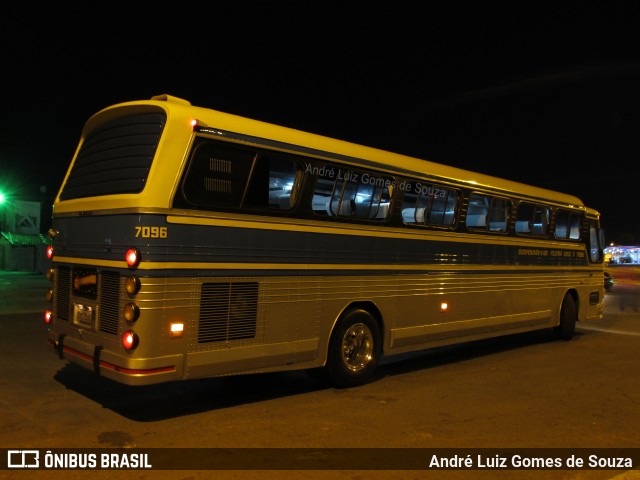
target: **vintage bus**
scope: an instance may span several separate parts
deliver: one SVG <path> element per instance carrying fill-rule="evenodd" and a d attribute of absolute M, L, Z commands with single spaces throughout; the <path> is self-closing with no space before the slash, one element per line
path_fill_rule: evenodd
<path fill-rule="evenodd" d="M 45 314 L 49 342 L 57 356 L 120 383 L 138 385 L 217 376 L 304 369 L 322 375 L 337 387 L 355 386 L 371 380 L 382 356 L 546 328 L 566 341 L 573 336 L 576 322 L 603 317 L 603 247 L 598 212 L 573 196 L 191 105 L 188 101 L 163 94 L 149 100 L 120 103 L 99 111 L 88 120 L 54 204 L 50 257 L 50 307 Z"/>

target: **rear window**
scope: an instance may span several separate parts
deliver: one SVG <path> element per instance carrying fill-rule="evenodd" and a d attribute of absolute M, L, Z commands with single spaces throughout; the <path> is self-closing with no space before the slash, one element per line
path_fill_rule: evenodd
<path fill-rule="evenodd" d="M 119 117 L 104 124 L 87 135 L 76 158 L 60 196 L 61 200 L 126 193 L 140 193 L 144 188 L 166 120 L 164 111 Z"/>

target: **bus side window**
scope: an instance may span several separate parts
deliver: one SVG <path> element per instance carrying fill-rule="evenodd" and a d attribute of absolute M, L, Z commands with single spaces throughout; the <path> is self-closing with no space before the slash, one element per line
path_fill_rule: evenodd
<path fill-rule="evenodd" d="M 182 185 L 182 199 L 176 199 L 178 203 L 186 202 L 187 205 L 193 208 L 240 207 L 244 194 L 248 177 L 256 153 L 246 150 L 224 146 L 211 142 L 206 141 L 197 145 L 193 150 Z"/>
<path fill-rule="evenodd" d="M 312 200 L 312 209 L 314 214 L 322 216 L 331 216 L 335 215 L 331 202 L 332 197 L 337 187 L 336 176 L 336 169 L 326 164 L 315 164 L 309 163 L 306 168 L 306 173 L 315 178 L 315 185 Z"/>
<path fill-rule="evenodd" d="M 182 184 L 181 197 L 177 197 L 175 201 L 176 207 L 184 204 L 192 208 L 214 209 L 219 207 L 228 208 L 254 208 L 276 210 L 289 210 L 295 205 L 302 178 L 302 163 L 294 159 L 262 154 L 253 150 L 223 145 L 209 141 L 202 141 L 194 147 Z"/>
<path fill-rule="evenodd" d="M 489 230 L 495 232 L 506 232 L 508 224 L 511 208 L 511 203 L 509 200 L 501 198 L 491 198 L 491 205 L 489 215 Z"/>
<path fill-rule="evenodd" d="M 575 240 L 579 240 L 581 236 L 580 229 L 582 222 L 582 214 L 578 213 L 573 213 L 570 218 L 569 238 Z"/>
<path fill-rule="evenodd" d="M 425 224 L 428 201 L 428 197 L 424 195 L 421 189 L 421 184 L 417 182 L 410 182 L 403 199 L 401 214 L 404 223 L 409 224 L 418 224 L 423 225 Z"/>
<path fill-rule="evenodd" d="M 392 180 L 372 173 L 364 172 L 349 172 L 346 177 L 343 185 L 341 205 L 349 204 L 350 208 L 345 213 L 356 218 L 372 220 L 385 220 L 388 214 L 390 203 L 390 195 L 388 187 Z M 338 215 L 343 215 L 342 207 Z"/>
<path fill-rule="evenodd" d="M 356 204 L 356 199 L 358 194 L 358 190 L 360 186 L 358 182 L 350 181 L 352 173 L 348 171 L 344 176 L 343 180 L 339 181 L 333 193 L 330 204 L 330 215 L 345 217 L 356 216 L 358 211 Z"/>
<path fill-rule="evenodd" d="M 457 209 L 458 199 L 457 193 L 453 190 L 446 189 L 441 187 L 434 187 L 427 224 L 437 226 L 452 226 L 455 221 L 455 214 Z"/>
<path fill-rule="evenodd" d="M 600 244 L 600 237 L 598 229 L 596 224 L 592 222 L 589 228 L 589 238 L 590 260 L 592 262 L 598 262 L 602 261 L 602 256 L 601 254 L 605 246 Z"/>
<path fill-rule="evenodd" d="M 391 194 L 388 186 L 393 184 L 392 179 L 368 172 L 357 172 L 330 165 L 318 164 L 307 166 L 307 171 L 317 177 L 312 200 L 312 208 L 315 214 L 333 217 L 346 217 L 355 219 L 384 220 L 389 215 Z"/>
<path fill-rule="evenodd" d="M 576 240 L 580 239 L 581 234 L 580 231 L 582 223 L 582 214 L 578 212 L 572 212 L 565 210 L 558 210 L 555 223 L 555 238 Z"/>
<path fill-rule="evenodd" d="M 546 207 L 536 206 L 534 212 L 534 216 L 531 234 L 536 235 L 546 235 L 548 230 L 549 216 L 549 209 Z"/>
<path fill-rule="evenodd" d="M 516 219 L 516 233 L 527 234 L 542 236 L 547 234 L 550 215 L 549 207 L 537 205 L 521 201 L 517 208 Z"/>
<path fill-rule="evenodd" d="M 467 228 L 476 229 L 486 229 L 489 206 L 489 197 L 475 193 L 472 193 L 469 198 L 467 213 L 465 223 Z"/>
<path fill-rule="evenodd" d="M 250 207 L 257 207 L 281 210 L 289 210 L 296 204 L 296 195 L 299 190 L 302 173 L 299 163 L 294 160 L 287 158 L 274 157 L 260 154 L 256 159 L 251 174 L 251 179 L 248 185 L 245 204 Z"/>
<path fill-rule="evenodd" d="M 569 227 L 568 229 L 569 221 L 569 212 L 565 210 L 558 210 L 556 215 L 555 226 L 555 238 L 560 239 L 566 239 L 568 235 Z"/>
<path fill-rule="evenodd" d="M 454 190 L 431 184 L 423 184 L 419 182 L 409 182 L 404 189 L 405 191 L 401 211 L 403 223 L 412 224 L 450 227 L 455 223 L 458 206 L 458 193 Z"/>

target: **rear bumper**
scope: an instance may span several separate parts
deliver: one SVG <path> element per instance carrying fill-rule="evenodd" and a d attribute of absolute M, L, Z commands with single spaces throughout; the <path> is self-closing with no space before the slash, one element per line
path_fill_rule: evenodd
<path fill-rule="evenodd" d="M 160 383 L 182 379 L 183 365 L 183 355 L 174 355 L 151 358 L 130 358 L 126 354 L 120 355 L 99 346 L 91 345 L 79 339 L 60 334 L 49 332 L 48 341 L 59 358 L 63 359 L 93 371 L 99 375 L 126 385 L 139 386 Z"/>

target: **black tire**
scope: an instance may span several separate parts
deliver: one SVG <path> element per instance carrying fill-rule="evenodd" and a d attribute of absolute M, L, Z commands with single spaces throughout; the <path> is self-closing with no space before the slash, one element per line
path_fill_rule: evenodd
<path fill-rule="evenodd" d="M 327 376 L 332 385 L 338 388 L 346 388 L 366 384 L 373 376 L 381 356 L 382 347 L 380 330 L 376 321 L 369 312 L 363 309 L 353 309 L 344 313 L 335 328 L 330 339 L 326 367 Z"/>
<path fill-rule="evenodd" d="M 574 336 L 578 312 L 574 297 L 571 294 L 567 293 L 563 300 L 560 313 L 560 324 L 554 328 L 555 332 L 558 338 L 566 341 L 571 340 Z"/>

